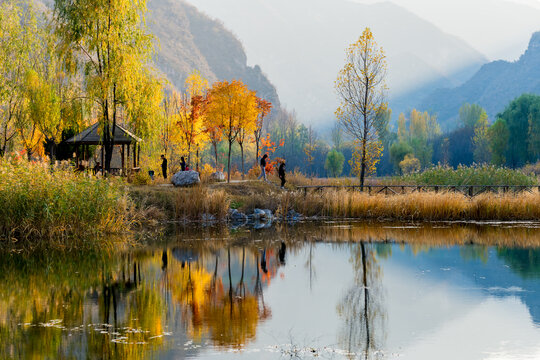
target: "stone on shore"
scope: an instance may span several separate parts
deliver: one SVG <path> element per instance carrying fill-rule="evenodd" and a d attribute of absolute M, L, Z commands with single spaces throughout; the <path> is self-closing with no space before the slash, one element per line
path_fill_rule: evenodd
<path fill-rule="evenodd" d="M 247 222 L 248 218 L 245 214 L 241 212 L 236 209 L 230 209 L 228 215 L 229 220 L 233 223 L 236 224 L 242 224 L 246 222 Z"/>
<path fill-rule="evenodd" d="M 172 177 L 171 181 L 175 187 L 181 187 L 192 186 L 200 183 L 200 180 L 199 173 L 193 170 L 188 170 L 190 171 L 182 171 L 178 172 Z"/>
<path fill-rule="evenodd" d="M 212 173 L 209 177 L 210 181 L 219 182 L 224 182 L 225 180 L 225 176 L 223 172 L 220 171 Z"/>

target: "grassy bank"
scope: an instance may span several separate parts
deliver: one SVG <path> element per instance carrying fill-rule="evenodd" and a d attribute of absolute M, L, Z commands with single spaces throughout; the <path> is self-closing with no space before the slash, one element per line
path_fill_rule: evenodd
<path fill-rule="evenodd" d="M 124 186 L 116 180 L 102 179 L 77 174 L 70 170 L 51 169 L 47 163 L 30 163 L 26 161 L 12 162 L 4 159 L 0 164 L 0 238 L 11 241 L 24 240 L 56 240 L 66 238 L 82 238 L 98 234 L 118 233 L 126 230 L 134 219 L 131 215 L 132 207 Z"/>
<path fill-rule="evenodd" d="M 270 209 L 277 215 L 283 215 L 292 209 L 308 217 L 344 219 L 377 219 L 408 221 L 478 221 L 495 220 L 499 221 L 540 220 L 540 194 L 536 191 L 517 194 L 481 194 L 472 199 L 459 193 L 447 192 L 436 193 L 432 192 L 415 193 L 403 195 L 386 195 L 382 194 L 372 195 L 356 191 L 340 190 L 328 190 L 304 193 L 299 191 L 282 191 L 275 187 L 261 182 L 254 181 L 245 183 L 229 184 L 218 184 L 187 189 L 177 189 L 170 187 L 140 187 L 132 188 L 131 193 L 136 202 L 165 209 L 167 219 L 176 220 L 201 221 L 210 214 L 217 220 L 226 220 L 227 208 L 233 208 L 245 213 L 250 213 L 256 208 Z"/>

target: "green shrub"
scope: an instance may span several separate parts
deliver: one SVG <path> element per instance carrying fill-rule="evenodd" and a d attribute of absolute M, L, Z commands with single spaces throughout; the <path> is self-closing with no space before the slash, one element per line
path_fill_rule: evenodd
<path fill-rule="evenodd" d="M 133 175 L 133 176 L 131 180 L 132 184 L 135 185 L 139 186 L 144 185 L 149 185 L 152 183 L 152 179 L 150 177 L 147 172 L 138 172 Z"/>
<path fill-rule="evenodd" d="M 514 185 L 529 186 L 537 184 L 537 179 L 520 171 L 491 165 L 476 165 L 471 167 L 460 166 L 456 169 L 445 166 L 437 166 L 420 172 L 407 175 L 400 177 L 399 181 L 403 183 L 409 183 L 421 185 L 489 185 L 493 186 L 498 185 Z"/>

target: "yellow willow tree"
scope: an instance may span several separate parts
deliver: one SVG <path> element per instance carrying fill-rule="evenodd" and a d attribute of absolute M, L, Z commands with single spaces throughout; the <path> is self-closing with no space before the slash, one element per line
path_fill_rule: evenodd
<path fill-rule="evenodd" d="M 27 113 L 24 107 L 27 103 L 26 96 L 26 90 L 27 74 L 36 60 L 35 49 L 40 47 L 39 37 L 38 35 L 40 27 L 33 5 L 15 1 L 0 2 L 0 157 L 4 156 L 7 151 L 13 149 L 13 143 L 19 133 L 27 130 Z M 36 126 L 31 126 L 34 131 Z M 27 136 L 28 139 L 34 136 Z"/>
<path fill-rule="evenodd" d="M 231 82 L 226 81 L 220 82 L 216 82 L 208 92 L 208 100 L 207 115 L 222 131 L 223 137 L 228 141 L 228 151 L 227 170 L 228 172 L 227 181 L 230 182 L 230 165 L 232 144 L 236 141 L 239 133 L 245 125 L 246 120 L 252 118 L 254 122 L 257 115 L 256 102 L 256 98 L 254 92 L 249 90 L 245 84 L 240 81 L 234 80 Z"/>
<path fill-rule="evenodd" d="M 101 140 L 105 151 L 105 170 L 109 171 L 114 147 L 115 130 L 121 112 L 129 108 L 139 89 L 138 85 L 148 69 L 152 47 L 152 37 L 148 33 L 145 22 L 146 0 L 55 0 L 55 17 L 56 31 L 61 43 L 61 52 L 66 58 L 65 64 L 71 71 L 84 73 L 85 95 L 93 104 L 93 110 L 96 114 L 100 125 Z"/>
<path fill-rule="evenodd" d="M 386 75 L 386 58 L 384 52 L 377 44 L 370 29 L 366 28 L 358 41 L 350 45 L 346 52 L 346 64 L 339 72 L 335 85 L 336 90 L 340 98 L 341 103 L 336 112 L 336 116 L 343 129 L 357 142 L 358 162 L 361 189 L 363 190 L 365 176 L 374 171 L 374 165 L 370 170 L 369 163 L 374 164 L 373 156 L 379 154 L 382 150 L 382 143 L 377 132 L 378 126 L 377 122 L 383 119 L 382 114 L 388 109 L 385 101 L 386 89 L 385 79 Z"/>
<path fill-rule="evenodd" d="M 205 93 L 208 88 L 208 81 L 201 76 L 199 72 L 195 71 L 188 76 L 185 81 L 185 90 L 181 95 L 178 103 L 177 101 L 177 111 L 179 115 L 177 124 L 179 128 L 179 136 L 181 140 L 183 149 L 187 154 L 187 162 L 191 167 L 191 154 L 194 147 L 197 152 L 197 164 L 198 162 L 198 152 L 199 148 L 203 147 L 208 138 L 205 129 L 204 113 L 206 109 L 205 104 Z"/>
<path fill-rule="evenodd" d="M 263 131 L 264 124 L 264 120 L 268 115 L 271 111 L 272 107 L 272 103 L 261 98 L 257 98 L 257 104 L 258 114 L 255 128 L 253 132 L 254 136 L 254 141 L 256 145 L 255 166 L 259 165 L 258 164 L 259 155 L 260 143 Z"/>

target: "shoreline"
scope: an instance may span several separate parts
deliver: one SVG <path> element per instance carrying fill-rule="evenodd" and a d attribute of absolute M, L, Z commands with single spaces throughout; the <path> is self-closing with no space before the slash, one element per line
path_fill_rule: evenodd
<path fill-rule="evenodd" d="M 303 221 L 342 221 L 423 222 L 427 223 L 442 222 L 468 223 L 481 222 L 540 222 L 540 192 L 536 191 L 518 194 L 496 194 L 486 193 L 470 198 L 465 195 L 451 192 L 429 192 L 387 195 L 381 194 L 369 194 L 344 190 L 330 190 L 318 193 L 305 193 L 300 190 L 281 191 L 262 183 L 253 181 L 233 184 L 205 184 L 190 188 L 180 188 L 157 186 L 130 186 L 128 192 L 138 208 L 145 208 L 150 213 L 155 215 L 155 222 L 206 223 L 221 223 L 237 225 L 261 220 L 281 223 Z"/>

